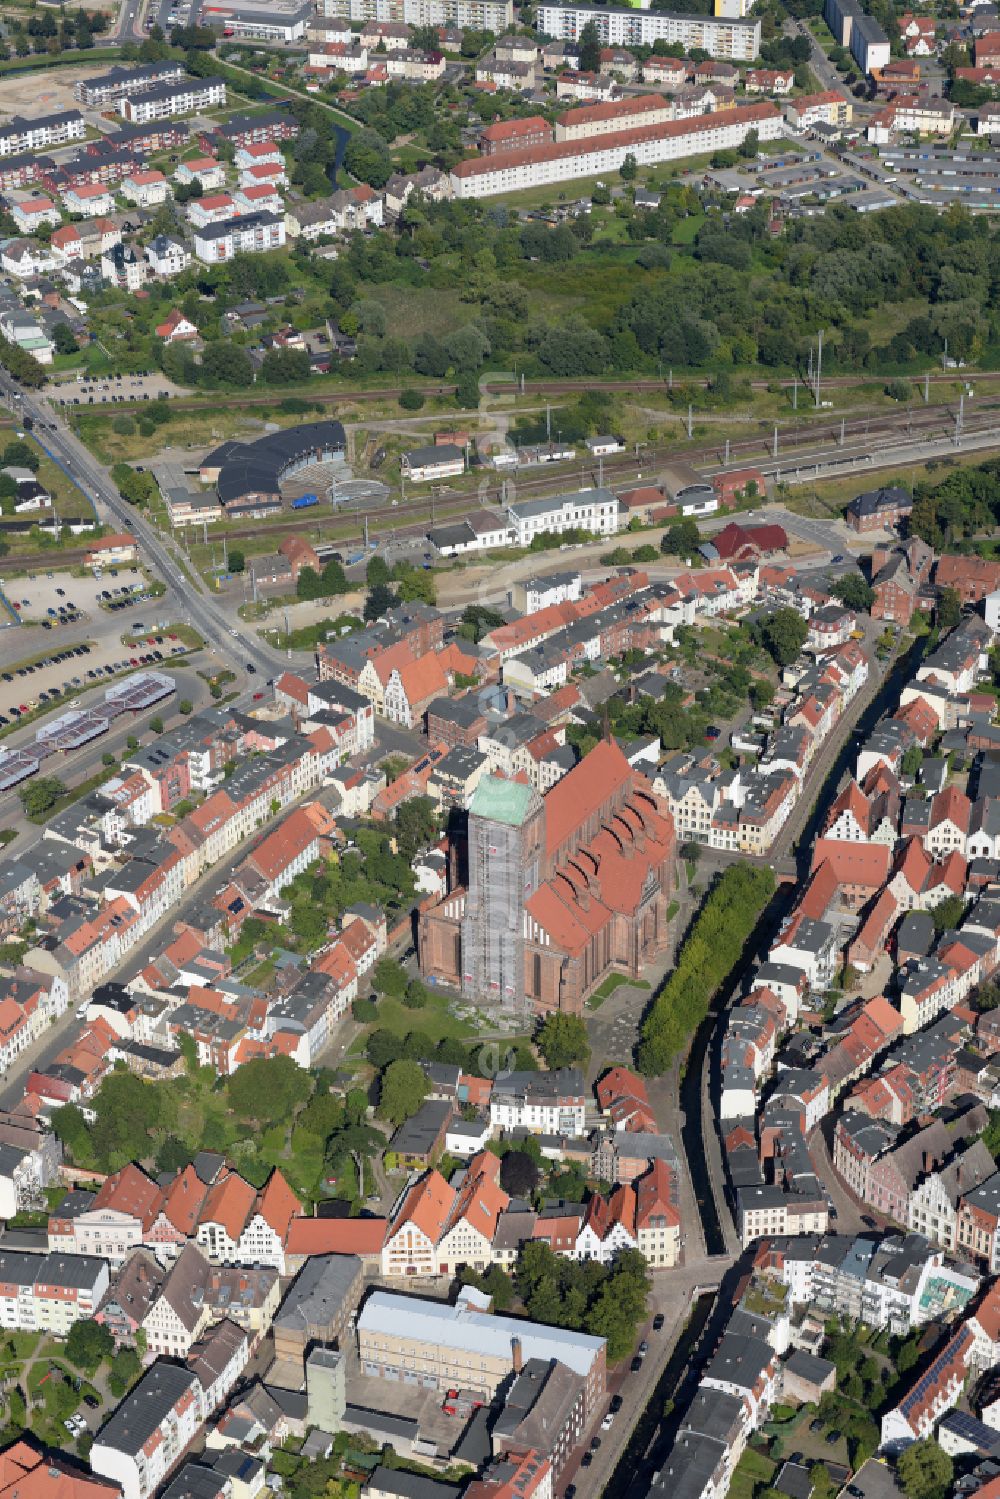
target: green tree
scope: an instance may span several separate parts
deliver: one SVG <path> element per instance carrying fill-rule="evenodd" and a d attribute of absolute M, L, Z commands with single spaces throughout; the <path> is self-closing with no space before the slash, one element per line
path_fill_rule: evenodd
<path fill-rule="evenodd" d="M 171 1134 L 165 1136 L 160 1142 L 156 1149 L 155 1162 L 157 1171 L 161 1173 L 174 1173 L 184 1168 L 192 1159 L 191 1154 L 180 1138 Z"/>
<path fill-rule="evenodd" d="M 793 608 L 787 607 L 776 610 L 757 627 L 761 643 L 778 665 L 783 667 L 791 664 L 799 654 L 805 642 L 808 632 L 808 622 Z"/>
<path fill-rule="evenodd" d="M 70 1104 L 54 1111 L 52 1117 L 52 1125 L 53 1131 L 64 1147 L 69 1157 L 75 1164 L 86 1167 L 93 1165 L 93 1149 L 87 1122 L 81 1110 L 75 1105 Z"/>
<path fill-rule="evenodd" d="M 622 180 L 626 182 L 631 182 L 635 180 L 638 174 L 638 166 L 634 154 L 630 152 L 626 154 L 619 169 Z"/>
<path fill-rule="evenodd" d="M 241 574 L 245 571 L 246 565 L 245 553 L 242 550 L 231 547 L 228 551 L 228 564 L 230 572 L 234 574 Z"/>
<path fill-rule="evenodd" d="M 414 979 L 407 985 L 403 1000 L 404 1005 L 410 1009 L 420 1009 L 426 1007 L 429 997 L 426 987 L 419 980 Z"/>
<path fill-rule="evenodd" d="M 306 382 L 310 378 L 311 370 L 310 356 L 306 350 L 290 348 L 270 348 L 265 354 L 261 364 L 261 377 L 266 384 L 277 385 L 298 384 Z"/>
<path fill-rule="evenodd" d="M 543 1022 L 536 1036 L 536 1043 L 550 1070 L 578 1064 L 585 1065 L 589 1061 L 591 1050 L 584 1021 L 578 1016 L 563 1012 L 553 1012 Z"/>
<path fill-rule="evenodd" d="M 975 1002 L 977 1010 L 982 1014 L 1000 1007 L 1000 983 L 991 980 L 981 984 L 975 993 Z"/>
<path fill-rule="evenodd" d="M 365 1047 L 366 1055 L 370 1063 L 378 1070 L 382 1070 L 401 1057 L 403 1053 L 403 1041 L 394 1031 L 386 1029 L 377 1029 L 368 1036 Z"/>
<path fill-rule="evenodd" d="M 190 715 L 193 711 L 193 703 L 187 699 L 181 699 L 178 705 L 178 711 L 181 715 L 186 716 Z"/>
<path fill-rule="evenodd" d="M 321 576 L 324 592 L 327 596 L 345 593 L 350 589 L 342 564 L 332 558 L 324 565 Z"/>
<path fill-rule="evenodd" d="M 665 1072 L 675 1055 L 683 1051 L 706 1013 L 716 988 L 731 971 L 775 890 L 775 877 L 770 869 L 741 862 L 731 865 L 718 879 L 676 956 L 674 967 L 660 988 L 643 1022 L 637 1057 L 640 1069 L 648 1076 Z"/>
<path fill-rule="evenodd" d="M 398 961 L 388 956 L 382 956 L 375 964 L 372 971 L 372 984 L 379 992 L 392 998 L 402 998 L 407 988 L 407 972 Z"/>
<path fill-rule="evenodd" d="M 909 1499 L 942 1499 L 950 1491 L 954 1474 L 953 1460 L 932 1438 L 910 1443 L 898 1457 L 896 1468 L 898 1478 Z"/>
<path fill-rule="evenodd" d="M 401 1058 L 390 1063 L 382 1076 L 378 1109 L 379 1116 L 397 1126 L 418 1112 L 429 1092 L 429 1085 L 423 1070 L 416 1061 Z"/>
<path fill-rule="evenodd" d="M 914 744 L 907 747 L 902 756 L 900 766 L 903 775 L 913 782 L 918 778 L 923 761 L 923 753 L 920 745 Z"/>
<path fill-rule="evenodd" d="M 966 909 L 966 902 L 961 895 L 950 895 L 933 907 L 931 914 L 936 932 L 940 933 L 958 927 L 964 917 Z"/>
<path fill-rule="evenodd" d="M 954 628 L 959 622 L 961 617 L 961 599 L 956 589 L 952 587 L 945 587 L 940 593 L 937 608 L 937 621 L 940 627 L 945 630 Z"/>
<path fill-rule="evenodd" d="M 61 355 L 72 355 L 79 352 L 79 345 L 68 323 L 61 322 L 56 325 L 53 335 L 53 342 L 57 353 Z"/>
<path fill-rule="evenodd" d="M 111 1393 L 120 1399 L 137 1380 L 142 1368 L 138 1354 L 134 1349 L 125 1347 L 119 1350 L 113 1358 L 108 1382 Z"/>
<path fill-rule="evenodd" d="M 580 31 L 578 41 L 578 49 L 579 67 L 581 71 L 600 73 L 601 39 L 597 24 L 593 21 L 588 21 Z"/>
<path fill-rule="evenodd" d="M 321 577 L 313 567 L 304 566 L 300 569 L 296 583 L 296 594 L 298 598 L 305 600 L 314 600 L 325 596 L 325 591 Z"/>
<path fill-rule="evenodd" d="M 508 1311 L 514 1303 L 515 1295 L 513 1282 L 508 1274 L 498 1265 L 494 1264 L 485 1273 L 477 1271 L 468 1266 L 463 1267 L 459 1273 L 459 1279 L 463 1285 L 472 1285 L 491 1297 L 494 1311 L 500 1313 Z"/>
<path fill-rule="evenodd" d="M 40 461 L 36 449 L 23 440 L 16 439 L 7 443 L 3 450 L 2 461 L 4 465 L 30 468 L 37 472 Z"/>
<path fill-rule="evenodd" d="M 768 679 L 755 679 L 752 683 L 749 690 L 754 711 L 761 712 L 771 704 L 775 695 L 775 687 Z"/>
<path fill-rule="evenodd" d="M 254 369 L 248 351 L 224 339 L 220 339 L 208 343 L 203 354 L 201 367 L 204 383 L 211 385 L 222 385 L 243 388 L 253 385 Z"/>
<path fill-rule="evenodd" d="M 344 163 L 346 170 L 360 181 L 367 183 L 377 190 L 384 186 L 392 172 L 392 164 L 388 144 L 379 133 L 371 129 L 363 128 L 350 135 L 344 154 Z"/>
<path fill-rule="evenodd" d="M 690 516 L 671 523 L 661 538 L 660 548 L 663 555 L 686 557 L 696 553 L 701 543 L 701 536 L 696 523 Z"/>
<path fill-rule="evenodd" d="M 873 590 L 858 573 L 850 573 L 839 579 L 831 585 L 830 592 L 848 607 L 856 612 L 870 612 L 874 597 Z"/>
<path fill-rule="evenodd" d="M 104 1359 L 113 1353 L 115 1344 L 113 1336 L 105 1326 L 92 1319 L 82 1319 L 73 1324 L 66 1341 L 66 1354 L 69 1360 L 78 1367 L 90 1371 L 95 1370 Z"/>
<path fill-rule="evenodd" d="M 239 1067 L 226 1081 L 225 1086 L 229 1106 L 238 1117 L 265 1125 L 281 1121 L 286 1123 L 291 1120 L 297 1107 L 307 1102 L 312 1087 L 310 1077 L 287 1056 L 269 1058 L 255 1058 Z"/>
<path fill-rule="evenodd" d="M 397 596 L 393 590 L 383 583 L 376 583 L 368 589 L 363 611 L 364 619 L 368 621 L 379 619 L 399 602 Z"/>
<path fill-rule="evenodd" d="M 33 819 L 43 818 L 54 807 L 60 798 L 66 794 L 66 786 L 57 776 L 35 777 L 19 789 L 18 794 L 26 816 Z"/>
<path fill-rule="evenodd" d="M 434 607 L 437 601 L 436 588 L 432 572 L 410 567 L 401 571 L 399 579 L 399 599 L 404 602 L 422 602 Z"/>
<path fill-rule="evenodd" d="M 501 1161 L 500 1177 L 503 1190 L 513 1197 L 529 1199 L 538 1185 L 541 1173 L 536 1162 L 526 1150 L 514 1149 L 505 1152 Z"/>

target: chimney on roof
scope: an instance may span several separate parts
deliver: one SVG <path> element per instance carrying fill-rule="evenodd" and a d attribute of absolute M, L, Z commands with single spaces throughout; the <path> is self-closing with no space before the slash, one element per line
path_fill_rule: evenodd
<path fill-rule="evenodd" d="M 520 1337 L 514 1336 L 511 1340 L 511 1345 L 513 1369 L 514 1373 L 521 1373 L 523 1366 L 523 1349 Z"/>

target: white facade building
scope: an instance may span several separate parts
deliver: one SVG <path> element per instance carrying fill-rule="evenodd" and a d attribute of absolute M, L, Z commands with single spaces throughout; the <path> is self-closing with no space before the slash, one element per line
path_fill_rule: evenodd
<path fill-rule="evenodd" d="M 229 262 L 237 253 L 262 253 L 283 247 L 285 240 L 285 225 L 283 216 L 262 212 L 196 228 L 194 232 L 194 247 L 196 258 L 209 264 Z"/>
<path fill-rule="evenodd" d="M 618 171 L 629 154 L 642 166 L 739 147 L 753 130 L 761 141 L 779 138 L 783 129 L 783 118 L 774 104 L 763 102 L 649 127 L 635 127 L 595 138 L 569 140 L 460 161 L 451 169 L 451 184 L 455 198 L 477 198 L 521 191 L 528 188 Z M 604 13 L 595 9 L 595 19 Z"/>
<path fill-rule="evenodd" d="M 643 9 L 579 6 L 543 2 L 537 9 L 536 24 L 538 30 L 554 39 L 576 41 L 588 22 L 596 23 L 602 45 L 631 47 L 637 45 L 650 46 L 658 40 L 680 44 L 686 51 L 698 47 L 713 57 L 751 61 L 760 53 L 761 20 L 750 17 L 674 14 Z"/>
<path fill-rule="evenodd" d="M 620 512 L 617 497 L 607 488 L 593 488 L 542 499 L 520 502 L 510 505 L 508 515 L 514 534 L 515 545 L 527 546 L 536 535 L 558 533 L 577 528 L 600 535 L 614 535 L 618 532 Z"/>
<path fill-rule="evenodd" d="M 193 1372 L 159 1360 L 152 1365 L 97 1434 L 89 1457 L 93 1472 L 119 1485 L 125 1499 L 148 1499 L 174 1467 L 203 1424 L 205 1413 L 204 1395 L 200 1381 Z"/>
<path fill-rule="evenodd" d="M 192 79 L 178 84 L 165 84 L 136 97 L 124 99 L 119 107 L 122 117 L 131 123 L 141 124 L 226 105 L 225 83 L 221 78 Z"/>

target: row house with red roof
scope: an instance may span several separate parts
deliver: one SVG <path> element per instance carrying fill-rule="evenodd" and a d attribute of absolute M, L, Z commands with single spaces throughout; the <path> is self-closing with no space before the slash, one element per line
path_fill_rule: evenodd
<path fill-rule="evenodd" d="M 879 765 L 872 769 L 860 784 L 852 777 L 834 799 L 826 816 L 822 835 L 825 840 L 867 844 L 876 843 L 892 848 L 896 843 L 901 800 L 899 781 L 887 766 Z"/>
<path fill-rule="evenodd" d="M 849 1095 L 851 1108 L 872 1118 L 897 1125 L 910 1124 L 916 1115 L 917 1105 L 911 1074 L 905 1065 L 899 1064 L 875 1077 L 857 1083 Z"/>
<path fill-rule="evenodd" d="M 893 892 L 883 888 L 865 911 L 857 929 L 847 946 L 847 962 L 861 973 L 868 973 L 884 952 L 899 915 L 899 908 Z"/>
<path fill-rule="evenodd" d="M 285 887 L 329 850 L 335 827 L 335 821 L 319 802 L 312 802 L 292 810 L 287 817 L 254 848 L 234 871 L 229 884 L 215 898 L 215 903 L 227 911 L 227 924 L 231 931 L 238 932 L 243 920 L 255 911 L 272 910 L 277 914 L 276 901 Z"/>
<path fill-rule="evenodd" d="M 991 1273 L 1000 1274 L 1000 1171 L 965 1193 L 958 1203 L 955 1238 L 958 1248 L 986 1265 Z"/>
<path fill-rule="evenodd" d="M 967 866 L 962 854 L 955 850 L 940 861 L 934 860 L 918 837 L 908 837 L 897 849 L 887 885 L 901 912 L 913 910 L 930 910 L 952 895 L 961 895 L 965 889 Z"/>
<path fill-rule="evenodd" d="M 1000 565 L 997 561 L 974 556 L 944 555 L 939 558 L 934 572 L 934 583 L 938 589 L 950 588 L 956 591 L 964 605 L 973 606 L 982 602 L 986 596 L 1000 588 Z"/>
<path fill-rule="evenodd" d="M 499 1158 L 486 1151 L 471 1158 L 460 1188 L 452 1188 L 436 1170 L 429 1171 L 408 1189 L 388 1228 L 382 1252 L 382 1274 L 402 1278 L 453 1273 L 462 1264 L 485 1270 L 492 1262 L 492 1243 L 499 1216 L 510 1200 L 499 1184 Z"/>
<path fill-rule="evenodd" d="M 935 951 L 928 958 L 915 962 L 904 976 L 900 990 L 900 1006 L 907 1034 L 924 1026 L 944 1009 L 952 1009 L 995 972 L 1000 958 L 1000 903 L 986 896 L 976 903 L 957 932 L 944 934 Z"/>
<path fill-rule="evenodd" d="M 596 1084 L 597 1107 L 615 1130 L 655 1132 L 657 1127 L 656 1119 L 651 1107 L 645 1082 L 636 1072 L 621 1066 L 615 1066 L 603 1075 Z"/>
<path fill-rule="evenodd" d="M 894 1457 L 914 1442 L 930 1438 L 940 1417 L 956 1405 L 969 1377 L 975 1348 L 975 1337 L 971 1328 L 964 1322 L 952 1335 L 943 1349 L 934 1359 L 929 1368 L 918 1377 L 902 1399 L 882 1416 L 880 1451 Z"/>
<path fill-rule="evenodd" d="M 508 1211 L 511 1202 L 499 1184 L 499 1158 L 484 1150 L 471 1158 L 459 1187 L 452 1187 L 435 1169 L 429 1170 L 406 1190 L 386 1229 L 381 1249 L 381 1271 L 387 1278 L 406 1279 L 455 1274 L 463 1265 L 482 1271 L 494 1263 L 511 1266 L 525 1243 L 541 1240 L 564 1257 L 608 1264 L 622 1248 L 639 1248 L 652 1269 L 676 1266 L 681 1253 L 680 1214 L 676 1173 L 665 1159 L 644 1157 L 644 1171 L 633 1181 L 619 1183 L 606 1198 L 594 1193 L 585 1206 L 542 1213 Z"/>
<path fill-rule="evenodd" d="M 266 1266 L 285 1274 L 285 1244 L 291 1222 L 301 1214 L 301 1205 L 281 1173 L 275 1169 L 262 1189 L 256 1189 L 219 1158 L 214 1166 L 200 1175 L 193 1165 L 183 1169 L 164 1187 L 150 1179 L 136 1164 L 130 1164 L 106 1178 L 96 1194 L 74 1193 L 50 1215 L 47 1232 L 50 1250 L 73 1254 L 100 1255 L 117 1271 L 138 1248 L 148 1248 L 161 1263 L 171 1263 L 186 1245 L 194 1245 L 211 1263 Z"/>

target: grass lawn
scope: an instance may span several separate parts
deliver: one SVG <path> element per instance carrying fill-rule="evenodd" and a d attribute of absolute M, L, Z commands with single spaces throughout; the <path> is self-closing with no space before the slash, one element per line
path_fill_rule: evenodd
<path fill-rule="evenodd" d="M 5 1342 L 11 1346 L 15 1357 L 22 1360 L 26 1360 L 32 1356 L 38 1347 L 41 1335 L 34 1333 L 18 1331 L 5 1333 Z"/>
<path fill-rule="evenodd" d="M 626 985 L 639 989 L 649 989 L 650 985 L 648 981 L 640 979 L 633 979 L 621 973 L 611 973 L 601 983 L 587 1002 L 589 1008 L 596 1009 L 619 988 Z"/>
<path fill-rule="evenodd" d="M 366 288 L 366 298 L 379 303 L 385 311 L 387 328 L 396 336 L 406 338 L 429 332 L 441 337 L 477 316 L 478 304 L 461 302 L 458 290 L 402 286 L 390 283 Z"/>
<path fill-rule="evenodd" d="M 775 1462 L 748 1447 L 734 1471 L 729 1493 L 732 1499 L 755 1499 L 755 1495 L 763 1488 L 770 1484 L 778 1466 Z"/>
<path fill-rule="evenodd" d="M 473 1037 L 477 1034 L 476 1027 L 468 1022 L 455 1018 L 448 1010 L 448 999 L 443 995 L 435 995 L 431 989 L 429 1003 L 420 1009 L 411 1009 L 398 1000 L 383 996 L 377 1003 L 378 1018 L 374 1028 L 385 1028 L 403 1037 L 410 1031 L 417 1030 L 429 1036 L 435 1042 L 447 1038 L 462 1040 Z"/>
<path fill-rule="evenodd" d="M 702 214 L 692 214 L 676 223 L 671 233 L 671 243 L 682 246 L 693 244 L 706 216 Z"/>
<path fill-rule="evenodd" d="M 141 460 L 155 455 L 168 445 L 206 446 L 245 433 L 256 414 L 249 415 L 231 398 L 220 396 L 218 406 L 210 410 L 185 411 L 183 421 L 159 427 L 148 437 L 136 430 L 130 434 L 116 433 L 112 428 L 113 416 L 88 412 L 78 420 L 79 436 L 98 457 L 110 465 L 120 461 Z M 289 415 L 284 418 L 284 424 L 303 419 Z M 263 424 L 251 432 L 253 436 L 263 435 Z M 281 421 L 281 417 L 268 412 L 267 420 Z"/>

